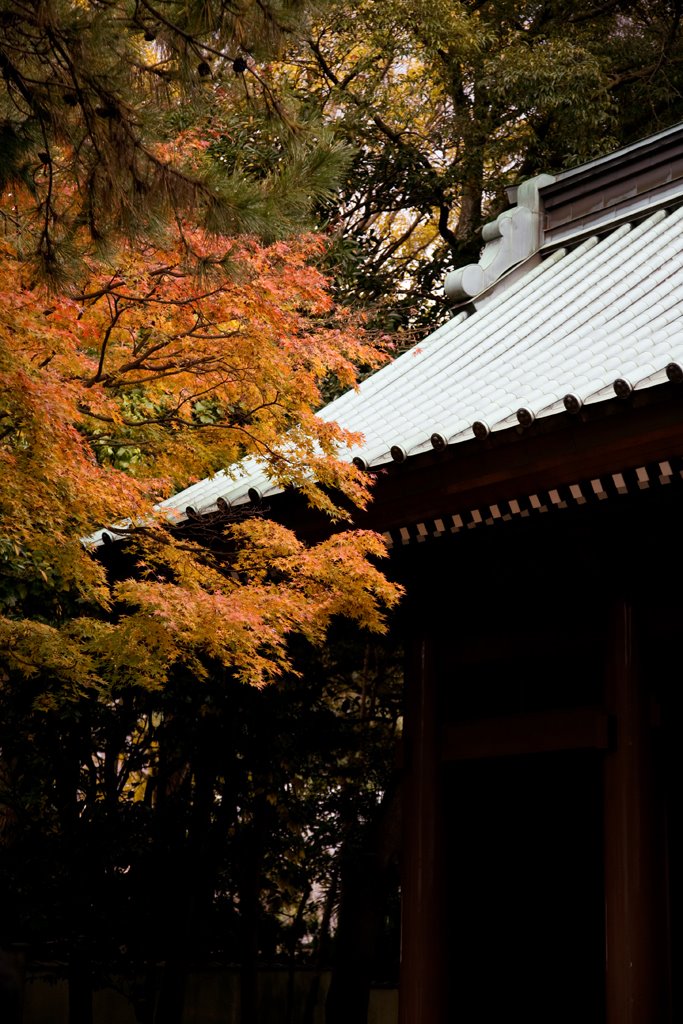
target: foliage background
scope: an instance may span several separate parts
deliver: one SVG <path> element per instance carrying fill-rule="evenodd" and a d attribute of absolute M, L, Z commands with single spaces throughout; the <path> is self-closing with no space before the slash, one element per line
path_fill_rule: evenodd
<path fill-rule="evenodd" d="M 349 437 L 315 419 L 315 408 L 450 315 L 439 294 L 446 270 L 478 258 L 482 224 L 506 207 L 507 188 L 540 171 L 556 173 L 672 123 L 682 116 L 681 5 L 677 0 L 502 0 L 346 2 L 183 0 L 0 0 L 0 884 L 3 910 L 0 944 L 28 943 L 29 955 L 70 980 L 69 1024 L 91 1024 L 93 988 L 124 974 L 138 1021 L 180 1022 L 186 971 L 199 960 L 240 963 L 243 1024 L 256 1020 L 255 969 L 264 961 L 334 965 L 336 979 L 327 1020 L 364 1021 L 370 979 L 396 980 L 400 771 L 394 756 L 401 723 L 400 625 L 376 642 L 401 590 L 379 570 L 384 552 L 379 537 L 341 529 L 349 507 L 372 498 L 368 480 L 341 459 Z M 330 539 L 310 546 L 261 514 L 220 513 L 206 530 L 172 529 L 154 512 L 157 500 L 250 454 L 330 517 Z M 99 526 L 125 521 L 127 541 L 93 557 L 80 542 Z"/>

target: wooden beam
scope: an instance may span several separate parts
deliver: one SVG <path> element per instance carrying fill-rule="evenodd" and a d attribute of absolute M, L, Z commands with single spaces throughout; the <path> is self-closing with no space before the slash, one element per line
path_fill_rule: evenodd
<path fill-rule="evenodd" d="M 526 497 L 544 489 L 565 486 L 683 454 L 683 385 L 666 384 L 634 393 L 626 402 L 616 398 L 585 407 L 577 417 L 564 412 L 536 421 L 528 431 L 517 426 L 493 433 L 485 442 L 473 438 L 448 446 L 443 452 L 427 451 L 397 463 L 371 469 L 372 498 L 366 510 L 359 510 L 339 494 L 335 497 L 348 512 L 354 527 L 385 531 L 446 515 L 459 514 L 497 502 Z M 312 541 L 349 527 L 348 521 L 331 522 L 328 515 L 311 508 L 299 492 L 290 490 L 266 500 L 266 513 Z"/>
<path fill-rule="evenodd" d="M 446 978 L 444 967 L 444 894 L 441 779 L 437 739 L 437 683 L 433 635 L 417 622 L 407 661 L 407 696 L 404 777 L 401 938 L 401 964 L 399 1010 L 399 1024 L 445 1024 L 447 1018 L 444 993 Z"/>
<path fill-rule="evenodd" d="M 614 605 L 611 626 L 611 657 L 608 665 L 606 695 L 608 703 L 617 720 L 617 743 L 604 760 L 605 930 L 606 934 L 606 1024 L 665 1024 L 671 1020 L 668 981 L 666 938 L 666 907 L 663 880 L 665 872 L 658 847 L 658 812 L 654 780 L 649 703 L 636 659 L 632 609 L 625 600 Z"/>
<path fill-rule="evenodd" d="M 643 465 L 683 453 L 683 386 L 666 384 L 645 392 L 637 392 L 626 402 L 615 399 L 587 409 L 575 418 L 565 412 L 536 422 L 527 432 L 518 426 L 492 435 L 487 441 L 465 440 L 441 452 L 429 452 L 409 458 L 405 463 L 389 465 L 378 473 L 371 502 L 366 511 L 354 514 L 356 526 L 381 530 L 395 529 L 405 525 L 533 494 L 540 490 L 567 485 Z"/>
<path fill-rule="evenodd" d="M 445 761 L 456 761 L 574 750 L 607 750 L 609 741 L 609 718 L 604 712 L 591 708 L 481 719 L 445 726 L 441 746 L 441 758 Z"/>

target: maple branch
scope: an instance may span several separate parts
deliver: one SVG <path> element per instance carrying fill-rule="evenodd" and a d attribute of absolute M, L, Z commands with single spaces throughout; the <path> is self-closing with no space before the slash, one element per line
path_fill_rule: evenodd
<path fill-rule="evenodd" d="M 182 337 L 192 337 L 197 340 L 206 341 L 210 341 L 227 340 L 240 337 L 242 332 L 238 330 L 227 332 L 221 332 L 217 334 L 203 334 L 196 333 L 202 325 L 198 323 L 197 325 L 182 335 L 175 335 L 174 338 L 176 340 Z"/>
<path fill-rule="evenodd" d="M 107 346 L 113 331 L 124 310 L 120 307 L 116 297 L 114 297 L 114 312 L 112 315 L 110 324 L 106 328 L 100 350 L 100 355 L 98 368 L 96 374 L 90 381 L 85 384 L 90 387 L 102 380 L 102 374 L 106 353 Z"/>
<path fill-rule="evenodd" d="M 155 352 L 159 352 L 168 347 L 172 339 L 164 339 L 146 348 L 136 359 L 130 360 L 120 366 L 114 371 L 108 375 L 104 382 L 105 386 L 112 383 L 121 383 L 118 379 L 120 375 L 142 368 L 145 362 L 149 360 Z"/>
<path fill-rule="evenodd" d="M 174 376 L 195 372 L 200 369 L 218 365 L 215 356 L 211 355 L 188 360 L 180 366 L 176 363 L 169 363 L 163 364 L 147 376 L 129 380 L 121 380 L 114 373 L 101 381 L 105 387 L 133 387 Z"/>
<path fill-rule="evenodd" d="M 147 305 L 152 304 L 179 307 L 195 304 L 219 294 L 225 290 L 225 283 L 223 282 L 210 291 L 196 294 L 185 299 L 178 298 L 170 299 L 164 299 L 157 297 L 151 292 L 146 296 L 117 291 L 123 282 L 119 282 L 111 287 L 107 286 L 94 292 L 76 296 L 76 300 L 83 301 L 92 299 L 96 300 L 109 294 L 114 295 L 133 304 Z M 186 275 L 178 274 L 177 276 L 181 278 Z"/>
<path fill-rule="evenodd" d="M 73 295 L 74 301 L 81 302 L 93 301 L 93 303 L 108 294 L 114 294 L 114 289 L 120 287 L 125 283 L 124 279 L 117 274 L 113 274 L 108 284 L 92 292 Z"/>
<path fill-rule="evenodd" d="M 240 417 L 233 422 L 215 423 L 207 423 L 185 422 L 184 425 L 191 430 L 222 429 L 239 430 L 246 433 L 243 429 L 245 423 L 249 421 L 255 414 L 269 408 L 284 408 L 279 400 L 279 395 L 271 401 L 265 401 L 254 407 L 241 413 Z M 198 395 L 192 398 L 199 397 Z"/>

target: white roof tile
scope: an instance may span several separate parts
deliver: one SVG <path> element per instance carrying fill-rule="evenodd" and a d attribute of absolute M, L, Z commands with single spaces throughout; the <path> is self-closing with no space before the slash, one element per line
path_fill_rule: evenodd
<path fill-rule="evenodd" d="M 571 394 L 588 403 L 614 397 L 613 382 L 621 376 L 640 389 L 665 381 L 664 369 L 671 360 L 683 363 L 683 206 L 670 213 L 660 209 L 636 224 L 623 224 L 602 237 L 592 236 L 571 249 L 556 249 L 471 316 L 462 313 L 363 382 L 357 390 L 347 392 L 317 413 L 323 419 L 362 433 L 365 441 L 345 452 L 344 458 L 361 457 L 370 467 L 391 461 L 390 448 L 399 445 L 408 456 L 431 448 L 430 436 L 437 431 L 452 444 L 471 438 L 473 421 L 484 421 L 493 432 L 517 422 L 517 409 L 527 408 L 536 419 L 562 411 L 564 395 Z M 214 508 L 219 497 L 238 504 L 249 501 L 248 488 L 255 488 L 265 496 L 278 491 L 260 460 L 249 458 L 242 465 L 195 484 L 160 505 L 182 518 L 188 505 L 200 512 Z"/>

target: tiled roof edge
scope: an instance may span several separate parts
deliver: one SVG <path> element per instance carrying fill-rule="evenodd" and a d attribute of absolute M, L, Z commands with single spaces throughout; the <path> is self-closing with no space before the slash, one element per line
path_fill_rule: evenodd
<path fill-rule="evenodd" d="M 662 203 L 670 203 L 683 195 L 683 123 L 677 125 L 625 147 L 596 160 L 561 173 L 556 179 L 541 186 L 539 191 L 542 208 L 542 230 L 545 244 L 554 240 L 561 241 L 577 232 L 588 231 Z"/>

